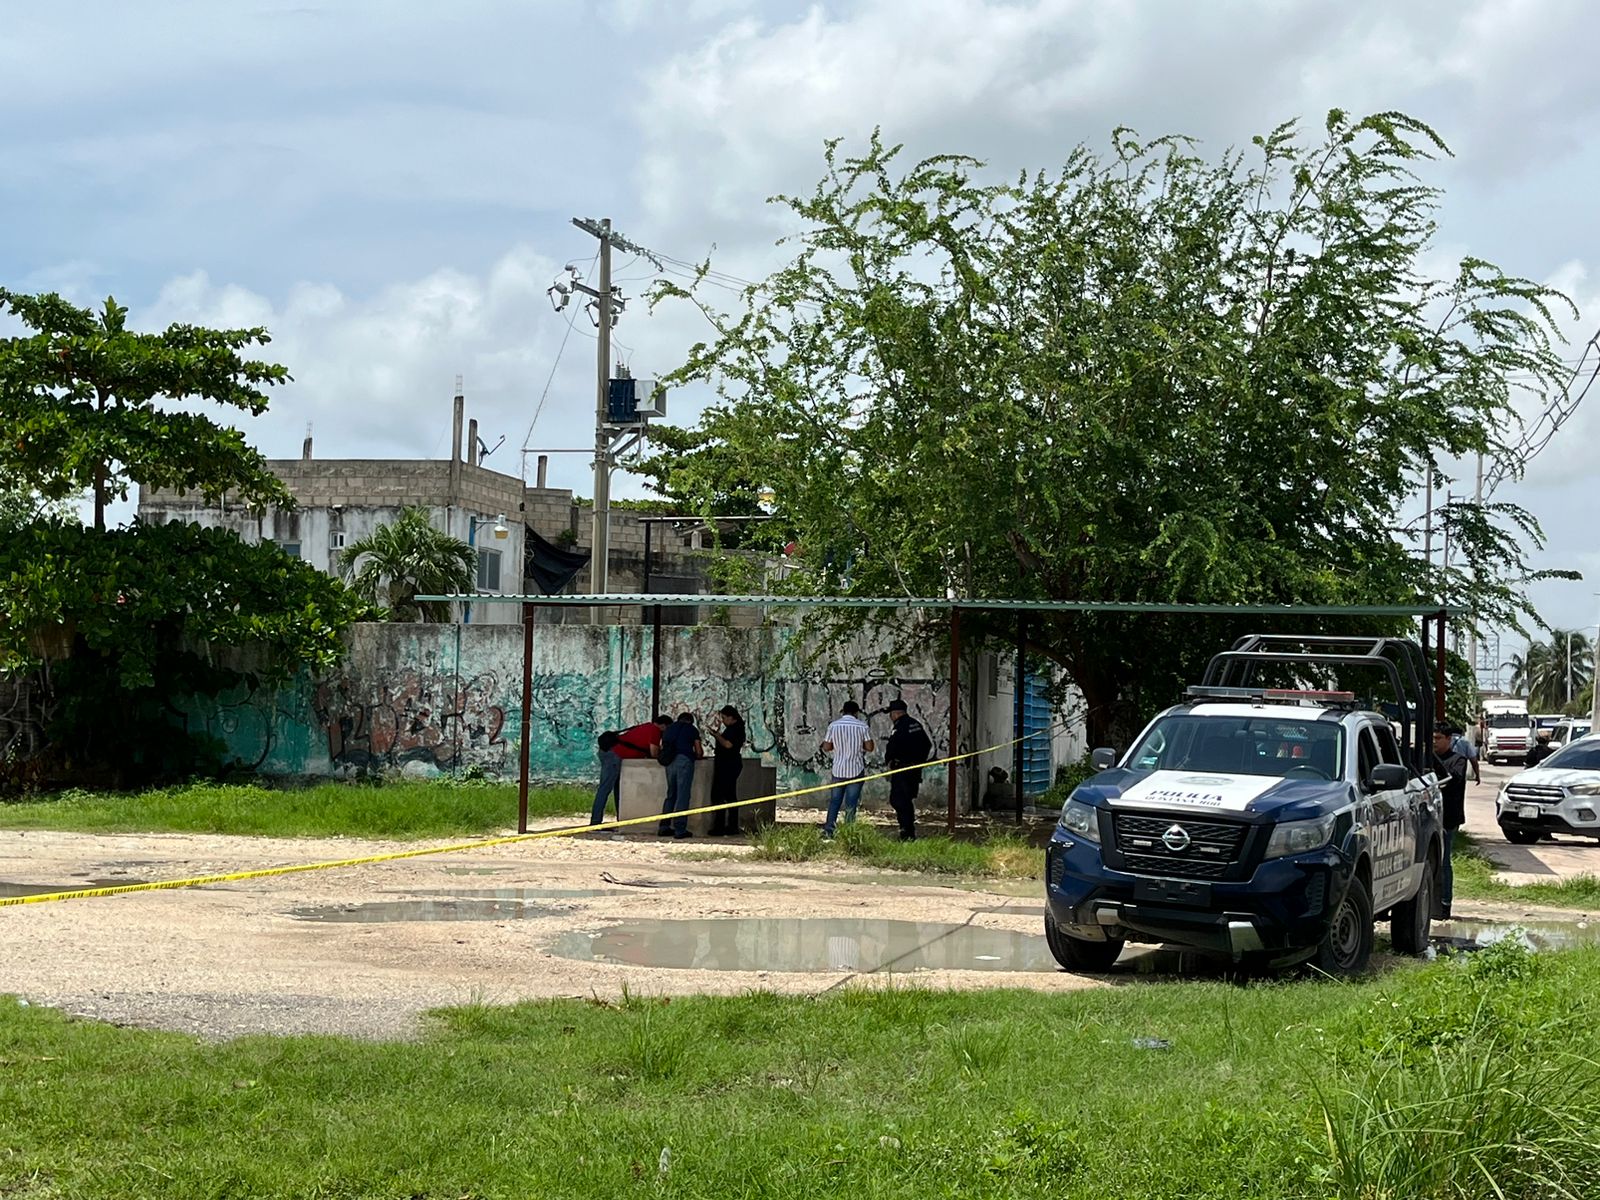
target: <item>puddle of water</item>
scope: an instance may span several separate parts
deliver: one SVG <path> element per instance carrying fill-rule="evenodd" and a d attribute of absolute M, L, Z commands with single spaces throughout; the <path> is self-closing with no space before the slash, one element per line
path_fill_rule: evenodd
<path fill-rule="evenodd" d="M 136 881 L 126 877 L 112 878 L 79 879 L 71 883 L 37 883 L 6 881 L 0 881 L 0 898 L 10 898 L 80 890 L 88 888 L 107 887 L 125 885 Z"/>
<path fill-rule="evenodd" d="M 297 920 L 327 923 L 384 923 L 409 922 L 500 921 L 526 919 L 555 915 L 562 910 L 513 900 L 469 899 L 429 899 L 377 902 L 343 906 L 328 906 L 293 909 L 287 915 Z"/>
<path fill-rule="evenodd" d="M 573 899 L 630 894 L 620 889 L 578 888 L 495 888 L 465 889 L 456 888 L 424 889 L 381 889 L 382 895 L 443 896 L 475 900 L 484 899 L 505 902 L 520 902 L 551 899 Z"/>
<path fill-rule="evenodd" d="M 1600 926 L 1578 921 L 1565 922 L 1542 919 L 1526 921 L 1489 921 L 1466 918 L 1457 918 L 1450 921 L 1433 922 L 1431 939 L 1435 946 L 1466 950 L 1480 949 L 1508 937 L 1522 936 L 1534 951 L 1550 951 L 1600 943 Z"/>
<path fill-rule="evenodd" d="M 563 934 L 551 949 L 565 958 L 649 967 L 733 971 L 811 972 L 906 972 L 931 969 L 1050 972 L 1058 969 L 1042 936 L 949 924 L 877 919 L 782 919 L 728 918 L 632 921 L 611 926 L 600 932 Z"/>

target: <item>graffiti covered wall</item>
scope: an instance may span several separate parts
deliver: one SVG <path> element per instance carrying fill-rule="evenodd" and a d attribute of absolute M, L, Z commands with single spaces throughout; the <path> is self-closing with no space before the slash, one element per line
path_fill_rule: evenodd
<path fill-rule="evenodd" d="M 340 776 L 372 771 L 431 775 L 471 770 L 492 777 L 516 777 L 521 733 L 522 629 L 514 625 L 365 624 L 351 631 L 348 657 L 336 672 L 272 691 L 241 692 L 188 706 L 190 725 L 222 739 L 232 757 L 266 774 L 284 776 Z M 791 629 L 698 627 L 663 629 L 661 707 L 670 714 L 692 711 L 701 722 L 730 702 L 745 716 L 749 739 L 746 754 L 777 768 L 780 788 L 802 788 L 826 779 L 830 757 L 819 748 L 828 724 L 847 699 L 859 702 L 880 744 L 889 734 L 888 703 L 899 696 L 928 729 L 938 757 L 948 753 L 950 691 L 929 660 L 902 666 L 896 674 L 877 669 L 807 669 L 786 652 Z M 651 631 L 637 626 L 541 625 L 535 628 L 530 714 L 532 776 L 545 782 L 593 779 L 597 733 L 650 719 Z M 945 775 L 935 768 L 924 777 L 924 795 L 943 795 Z M 1006 716 L 980 712 L 979 729 L 1006 728 Z M 964 750 L 974 724 L 970 698 L 961 710 Z M 1009 766 L 1009 751 L 994 760 Z"/>

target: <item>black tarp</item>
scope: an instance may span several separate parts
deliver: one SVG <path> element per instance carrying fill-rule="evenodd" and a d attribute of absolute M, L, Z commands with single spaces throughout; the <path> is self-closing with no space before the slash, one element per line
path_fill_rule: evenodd
<path fill-rule="evenodd" d="M 530 527 L 526 532 L 526 574 L 543 595 L 555 595 L 561 592 L 590 561 L 591 551 L 564 548 L 546 540 Z"/>

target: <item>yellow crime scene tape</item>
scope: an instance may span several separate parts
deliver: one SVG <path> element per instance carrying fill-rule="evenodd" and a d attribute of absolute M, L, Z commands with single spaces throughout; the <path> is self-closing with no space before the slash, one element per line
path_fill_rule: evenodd
<path fill-rule="evenodd" d="M 106 897 L 139 892 L 181 889 L 294 874 L 311 871 L 355 867 L 429 856 L 600 832 L 662 822 L 701 813 L 707 813 L 832 791 L 839 784 L 833 782 L 734 802 L 594 824 L 584 824 L 433 847 L 357 857 L 184 878 L 0 898 L 0 907 Z M 981 749 L 862 776 L 848 782 L 854 783 L 886 778 L 905 771 L 918 770 L 954 763 L 1009 748 L 1029 739 L 1050 735 L 1063 723 Z"/>

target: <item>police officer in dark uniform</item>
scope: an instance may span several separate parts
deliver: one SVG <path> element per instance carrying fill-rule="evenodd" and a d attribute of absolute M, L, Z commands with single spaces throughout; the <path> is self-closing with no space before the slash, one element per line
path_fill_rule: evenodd
<path fill-rule="evenodd" d="M 920 722 L 909 715 L 904 700 L 897 699 L 888 704 L 888 712 L 893 722 L 891 735 L 885 747 L 886 765 L 891 769 L 916 766 L 927 761 L 932 748 L 931 740 Z M 922 770 L 902 770 L 890 776 L 890 801 L 899 822 L 900 840 L 907 841 L 915 839 L 915 801 L 920 785 Z"/>

